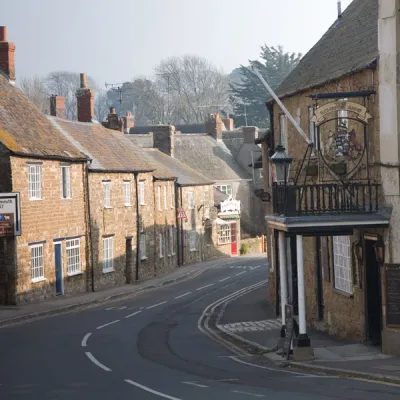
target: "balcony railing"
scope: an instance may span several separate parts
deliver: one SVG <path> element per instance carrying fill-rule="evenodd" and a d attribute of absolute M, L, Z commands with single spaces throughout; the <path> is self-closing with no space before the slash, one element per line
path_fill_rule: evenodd
<path fill-rule="evenodd" d="M 287 185 L 275 183 L 273 187 L 273 213 L 286 216 L 294 216 L 317 215 L 349 213 L 353 214 L 360 213 L 374 213 L 378 211 L 379 207 L 379 191 L 380 185 L 375 183 L 350 183 L 342 184 L 338 183 L 322 184 L 311 184 L 299 186 L 288 184 Z"/>

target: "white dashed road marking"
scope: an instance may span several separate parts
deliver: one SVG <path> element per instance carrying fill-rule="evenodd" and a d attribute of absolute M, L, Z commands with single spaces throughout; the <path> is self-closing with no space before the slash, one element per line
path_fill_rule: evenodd
<path fill-rule="evenodd" d="M 210 285 L 206 285 L 196 289 L 198 291 L 206 288 L 215 285 L 213 284 L 208 284 Z"/>
<path fill-rule="evenodd" d="M 186 384 L 198 387 L 204 388 L 208 388 L 209 386 L 204 385 L 196 383 L 197 382 L 183 382 L 181 383 Z"/>
<path fill-rule="evenodd" d="M 265 397 L 264 395 L 256 394 L 248 392 L 241 391 L 235 390 L 231 391 L 234 393 L 236 393 L 243 394 L 255 397 Z"/>
<path fill-rule="evenodd" d="M 82 348 L 83 347 L 86 347 L 87 345 L 87 341 L 91 335 L 93 333 L 87 333 L 84 337 L 81 343 Z"/>
<path fill-rule="evenodd" d="M 192 293 L 193 292 L 188 292 L 179 296 L 175 297 L 175 299 L 179 299 L 188 295 Z"/>
<path fill-rule="evenodd" d="M 151 309 L 166 303 L 168 302 L 166 301 L 162 302 L 161 302 L 151 306 L 150 306 L 145 309 Z"/>
<path fill-rule="evenodd" d="M 126 316 L 125 317 L 125 318 L 129 318 L 134 316 L 142 312 L 143 311 L 137 311 L 133 313 Z"/>
<path fill-rule="evenodd" d="M 102 364 L 89 352 L 85 352 L 85 353 L 90 360 L 96 365 L 102 369 L 108 372 L 109 372 L 112 370 Z"/>
<path fill-rule="evenodd" d="M 120 320 L 116 320 L 111 322 L 110 322 L 106 324 L 100 326 L 96 328 L 98 330 L 110 325 L 114 324 L 118 322 L 120 322 Z"/>
<path fill-rule="evenodd" d="M 246 271 L 243 271 L 235 275 L 238 276 L 242 274 L 246 273 Z"/>
<path fill-rule="evenodd" d="M 133 381 L 128 379 L 125 379 L 125 383 L 126 382 L 143 390 L 148 392 L 170 400 L 181 400 L 181 399 L 164 394 L 160 392 L 154 390 L 150 388 Z"/>
<path fill-rule="evenodd" d="M 259 268 L 262 266 L 258 265 L 260 266 L 250 267 L 250 270 L 254 270 Z"/>
<path fill-rule="evenodd" d="M 227 277 L 225 278 L 224 278 L 220 280 L 219 281 L 219 282 L 223 282 L 229 279 L 231 279 L 231 277 Z"/>

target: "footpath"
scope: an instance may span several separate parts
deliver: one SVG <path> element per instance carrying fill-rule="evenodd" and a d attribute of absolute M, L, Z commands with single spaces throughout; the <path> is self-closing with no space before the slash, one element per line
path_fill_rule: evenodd
<path fill-rule="evenodd" d="M 223 336 L 237 345 L 245 348 L 251 353 L 260 355 L 266 360 L 283 368 L 293 368 L 316 373 L 375 381 L 396 384 L 400 384 L 400 357 L 386 355 L 382 354 L 380 348 L 342 339 L 313 329 L 307 329 L 314 352 L 314 360 L 305 362 L 295 362 L 282 357 L 278 352 L 276 347 L 280 332 L 281 322 L 268 302 L 268 290 L 266 285 L 256 290 L 225 304 L 217 318 L 215 326 Z"/>
<path fill-rule="evenodd" d="M 93 292 L 87 292 L 80 295 L 68 296 L 60 296 L 43 302 L 25 304 L 17 306 L 4 306 L 0 305 L 0 328 L 3 327 L 63 313 L 74 311 L 91 306 L 94 306 L 110 300 L 116 300 L 137 295 L 147 291 L 155 289 L 159 287 L 176 283 L 196 276 L 209 269 L 232 263 L 232 264 L 243 263 L 246 259 L 254 257 L 251 255 L 247 257 L 233 258 L 227 256 L 205 262 L 179 267 L 163 275 L 134 283 Z M 264 255 L 258 254 L 253 256 L 261 257 Z"/>

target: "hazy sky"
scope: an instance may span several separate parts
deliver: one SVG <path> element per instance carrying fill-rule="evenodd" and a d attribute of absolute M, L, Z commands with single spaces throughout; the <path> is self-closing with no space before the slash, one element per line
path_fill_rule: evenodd
<path fill-rule="evenodd" d="M 337 0 L 11 0 L 0 0 L 0 25 L 7 25 L 9 38 L 16 46 L 16 78 L 38 74 L 43 75 L 54 70 L 66 70 L 86 73 L 94 77 L 102 87 L 105 82 L 116 83 L 141 75 L 150 76 L 155 65 L 164 58 L 189 54 L 205 57 L 227 73 L 249 60 L 258 58 L 261 45 L 283 45 L 285 50 L 306 53 L 337 18 Z M 343 0 L 343 10 L 352 0 Z"/>

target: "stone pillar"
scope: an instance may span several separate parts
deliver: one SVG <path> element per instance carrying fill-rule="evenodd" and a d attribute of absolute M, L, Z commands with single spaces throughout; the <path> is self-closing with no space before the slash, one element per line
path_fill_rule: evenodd
<path fill-rule="evenodd" d="M 281 305 L 281 316 L 282 320 L 281 333 L 281 337 L 283 337 L 285 332 L 285 323 L 286 325 L 285 316 L 285 306 L 287 303 L 288 293 L 286 257 L 286 245 L 285 234 L 283 231 L 279 231 L 279 256 L 280 278 Z"/>

